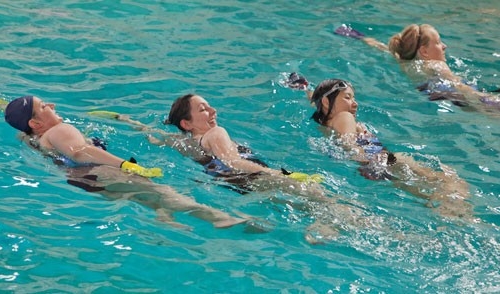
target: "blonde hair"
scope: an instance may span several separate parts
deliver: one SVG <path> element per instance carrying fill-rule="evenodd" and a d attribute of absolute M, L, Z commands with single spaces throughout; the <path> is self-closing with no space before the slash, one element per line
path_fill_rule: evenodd
<path fill-rule="evenodd" d="M 411 24 L 403 29 L 403 31 L 391 37 L 388 44 L 389 50 L 396 58 L 404 60 L 413 60 L 417 56 L 418 50 L 421 46 L 425 46 L 429 43 L 430 39 L 429 33 L 431 29 L 435 29 L 431 25 L 425 24 L 420 25 L 415 24 Z"/>

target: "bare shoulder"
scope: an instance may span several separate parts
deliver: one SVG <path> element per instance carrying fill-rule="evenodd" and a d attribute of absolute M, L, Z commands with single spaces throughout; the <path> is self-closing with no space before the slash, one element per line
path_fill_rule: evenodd
<path fill-rule="evenodd" d="M 365 124 L 361 123 L 362 122 L 358 122 L 357 121 L 356 126 L 357 133 L 367 133 L 368 131 L 368 130 Z"/>
<path fill-rule="evenodd" d="M 355 118 L 355 116 L 351 113 L 347 111 L 342 111 L 335 115 L 334 120 L 343 121 L 352 121 L 355 123 L 356 123 Z"/>
<path fill-rule="evenodd" d="M 229 137 L 229 135 L 225 128 L 218 126 L 217 126 L 213 128 L 206 132 L 204 136 L 203 135 L 204 140 L 208 140 L 212 138 L 216 139 L 220 139 L 225 137 Z"/>
<path fill-rule="evenodd" d="M 65 138 L 79 136 L 77 135 L 81 134 L 75 127 L 69 124 L 63 123 L 61 123 L 54 126 L 45 132 L 44 137 L 48 138 L 50 140 L 58 139 L 60 138 L 64 139 Z"/>
<path fill-rule="evenodd" d="M 332 120 L 331 126 L 334 130 L 340 134 L 355 133 L 357 133 L 357 125 L 355 117 L 352 113 L 345 111 L 338 113 Z"/>
<path fill-rule="evenodd" d="M 446 62 L 437 60 L 425 60 L 424 63 L 425 68 L 430 69 L 436 70 L 440 70 L 449 68 Z"/>
<path fill-rule="evenodd" d="M 50 131 L 51 132 L 55 130 L 55 131 L 60 132 L 75 132 L 73 131 L 79 132 L 73 125 L 65 123 L 60 123 L 50 128 L 49 132 Z"/>
<path fill-rule="evenodd" d="M 424 70 L 428 72 L 429 74 L 439 76 L 446 79 L 451 80 L 453 80 L 455 77 L 448 65 L 445 61 L 433 60 L 429 60 L 424 63 Z"/>
<path fill-rule="evenodd" d="M 221 156 L 221 154 L 232 148 L 234 144 L 228 134 L 226 130 L 222 127 L 217 126 L 209 130 L 203 137 L 201 144 L 202 148 L 204 148 L 206 152 L 213 152 L 217 156 Z"/>

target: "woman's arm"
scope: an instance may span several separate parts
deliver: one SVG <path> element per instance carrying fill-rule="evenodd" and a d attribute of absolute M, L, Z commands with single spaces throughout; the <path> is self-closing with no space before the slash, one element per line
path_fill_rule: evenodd
<path fill-rule="evenodd" d="M 359 31 L 358 31 L 347 25 L 343 24 L 335 30 L 335 34 L 341 35 L 347 37 L 361 40 L 367 44 L 382 51 L 389 52 L 388 46 L 385 44 L 375 39 L 370 37 L 366 37 L 365 34 L 364 34 Z"/>
<path fill-rule="evenodd" d="M 343 145 L 346 150 L 353 151 L 353 155 L 352 159 L 359 162 L 368 162 L 363 148 L 359 146 L 357 142 L 359 134 L 365 134 L 369 136 L 372 135 L 366 128 L 362 123 L 358 123 L 355 118 L 353 114 L 348 112 L 339 112 L 334 118 L 328 126 L 331 127 L 340 138 Z"/>
<path fill-rule="evenodd" d="M 120 121 L 122 121 L 134 126 L 136 130 L 149 133 L 148 135 L 148 139 L 152 144 L 159 145 L 166 145 L 170 147 L 175 147 L 179 140 L 186 138 L 185 134 L 171 133 L 165 132 L 164 130 L 153 128 L 146 125 L 141 122 L 136 120 L 132 120 L 129 115 L 117 114 L 115 118 Z M 156 138 L 151 135 L 154 133 L 161 135 L 161 139 Z"/>
<path fill-rule="evenodd" d="M 133 162 L 124 160 L 102 149 L 88 143 L 86 139 L 81 132 L 77 130 L 74 126 L 65 123 L 61 123 L 48 130 L 40 139 L 40 146 L 47 149 L 54 149 L 75 161 L 81 163 L 90 163 L 100 165 L 106 165 L 118 168 L 127 173 L 134 173 L 144 177 L 157 177 L 162 176 L 162 172 L 160 168 L 145 168 Z"/>
<path fill-rule="evenodd" d="M 358 123 L 357 123 L 353 114 L 349 112 L 345 111 L 344 111 L 335 115 L 335 116 L 328 124 L 328 126 L 332 128 L 338 135 L 352 134 L 356 135 L 358 130 Z"/>
<path fill-rule="evenodd" d="M 102 149 L 89 144 L 83 135 L 73 125 L 62 123 L 48 130 L 41 139 L 42 147 L 57 149 L 56 150 L 77 162 L 85 163 L 103 164 L 119 168 L 124 160 Z"/>
<path fill-rule="evenodd" d="M 202 147 L 209 153 L 211 153 L 224 163 L 232 168 L 245 172 L 251 173 L 260 172 L 265 172 L 274 175 L 282 175 L 281 171 L 271 169 L 267 168 L 248 160 L 241 158 L 237 150 L 237 146 L 235 144 L 230 138 L 226 130 L 221 127 L 215 127 L 210 130 L 203 136 Z"/>
<path fill-rule="evenodd" d="M 179 139 L 183 139 L 187 137 L 183 134 L 173 133 L 169 133 L 157 128 L 153 128 L 139 121 L 131 119 L 129 115 L 120 114 L 116 112 L 99 110 L 89 112 L 90 115 L 113 119 L 124 122 L 133 126 L 137 130 L 148 133 L 148 139 L 152 144 L 161 145 L 166 145 L 172 147 L 177 143 Z M 152 136 L 152 134 L 157 134 L 161 135 L 161 139 Z"/>
<path fill-rule="evenodd" d="M 389 53 L 389 49 L 387 45 L 373 38 L 364 37 L 363 39 L 362 37 L 362 41 L 371 46 L 382 51 L 387 52 Z"/>
<path fill-rule="evenodd" d="M 493 104 L 500 106 L 500 97 L 491 93 L 482 92 L 477 90 L 469 85 L 463 82 L 462 78 L 454 74 L 449 67 L 444 61 L 437 61 L 433 60 L 425 62 L 425 67 L 428 74 L 432 76 L 436 76 L 446 81 L 449 81 L 453 87 L 460 93 L 461 93 L 469 105 L 475 109 L 482 109 L 486 110 L 489 108 L 488 101 Z M 438 93 L 434 95 L 439 95 L 439 91 Z"/>
<path fill-rule="evenodd" d="M 150 127 L 139 121 L 131 119 L 129 115 L 125 115 L 109 111 L 94 111 L 89 114 L 103 117 L 110 118 L 125 122 L 133 126 L 137 130 L 147 133 L 147 139 L 152 144 L 160 146 L 168 146 L 178 150 L 182 154 L 186 156 L 195 157 L 195 158 L 200 155 L 202 151 L 196 142 L 184 134 L 176 133 L 169 133 L 159 129 Z M 153 134 L 157 135 L 159 136 L 154 136 Z"/>

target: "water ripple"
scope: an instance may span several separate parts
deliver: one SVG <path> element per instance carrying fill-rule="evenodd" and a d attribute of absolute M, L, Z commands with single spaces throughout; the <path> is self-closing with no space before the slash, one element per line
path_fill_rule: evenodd
<path fill-rule="evenodd" d="M 158 221 L 153 210 L 131 201 L 109 199 L 67 185 L 63 172 L 15 138 L 15 130 L 1 123 L 2 144 L 0 182 L 0 288 L 11 293 L 171 292 L 352 293 L 439 293 L 500 292 L 499 276 L 500 174 L 498 120 L 465 111 L 447 102 L 430 103 L 402 73 L 390 55 L 368 49 L 364 43 L 333 34 L 334 28 L 345 22 L 384 41 L 410 22 L 430 23 L 438 28 L 448 49 L 450 65 L 460 76 L 487 90 L 498 88 L 498 47 L 499 10 L 492 2 L 462 3 L 453 2 L 400 4 L 393 0 L 368 3 L 364 1 L 313 1 L 304 6 L 304 1 L 219 1 L 215 3 L 137 0 L 133 1 L 30 1 L 9 1 L 0 4 L 0 73 L 2 77 L 2 100 L 32 94 L 56 103 L 58 112 L 88 135 L 104 138 L 112 152 L 126 158 L 133 156 L 142 164 L 164 166 L 165 177 L 155 180 L 199 201 L 229 212 L 238 211 L 260 218 L 273 229 L 266 234 L 250 234 L 241 226 L 220 230 L 187 214 L 176 213 L 176 220 L 192 229 L 176 228 Z M 315 85 L 325 78 L 340 77 L 353 82 L 360 105 L 359 115 L 391 151 L 409 152 L 432 167 L 441 162 L 451 166 L 470 184 L 471 202 L 479 222 L 471 223 L 444 219 L 423 205 L 424 201 L 394 187 L 389 183 L 368 181 L 357 173 L 357 165 L 323 136 L 310 118 L 312 111 L 303 92 L 282 88 L 279 73 L 300 71 Z M 218 111 L 219 121 L 237 142 L 247 145 L 273 167 L 326 175 L 324 186 L 332 198 L 332 205 L 309 204 L 309 211 L 296 208 L 309 202 L 279 191 L 239 195 L 213 181 L 198 164 L 169 148 L 149 145 L 142 134 L 122 123 L 86 115 L 87 110 L 105 109 L 125 113 L 153 127 L 167 128 L 162 123 L 174 98 L 189 92 L 201 93 Z M 308 228 L 317 221 L 338 233 L 321 244 L 310 245 L 305 238 Z"/>

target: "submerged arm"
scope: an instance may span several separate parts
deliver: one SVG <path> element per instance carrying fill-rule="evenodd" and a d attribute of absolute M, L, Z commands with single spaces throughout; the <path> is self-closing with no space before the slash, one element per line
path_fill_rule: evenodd
<path fill-rule="evenodd" d="M 483 92 L 479 91 L 463 82 L 462 78 L 454 74 L 449 67 L 444 61 L 431 61 L 427 63 L 427 68 L 430 73 L 431 74 L 439 77 L 446 81 L 450 81 L 455 89 L 464 96 L 465 100 L 469 103 L 471 107 L 476 108 L 483 109 L 487 109 L 489 104 L 500 106 L 500 96 L 491 93 Z"/>
<path fill-rule="evenodd" d="M 166 145 L 170 147 L 176 147 L 177 144 L 179 144 L 179 140 L 187 138 L 184 134 L 174 133 L 169 133 L 163 130 L 155 128 L 150 127 L 137 120 L 133 120 L 129 117 L 131 116 L 119 114 L 116 119 L 130 124 L 136 126 L 135 129 L 144 132 L 148 133 L 148 139 L 150 143 L 157 145 Z M 161 139 L 152 136 L 153 132 L 154 133 L 161 135 Z"/>
<path fill-rule="evenodd" d="M 139 121 L 131 119 L 129 115 L 120 114 L 116 112 L 108 111 L 102 111 L 95 111 L 89 112 L 90 115 L 113 119 L 124 122 L 133 126 L 137 130 L 148 133 L 148 139 L 152 144 L 161 145 L 167 145 L 171 147 L 175 147 L 175 145 L 178 141 L 180 139 L 186 138 L 186 136 L 182 134 L 165 132 L 164 130 L 153 128 Z M 157 134 L 161 135 L 161 139 L 152 136 L 152 134 Z"/>

